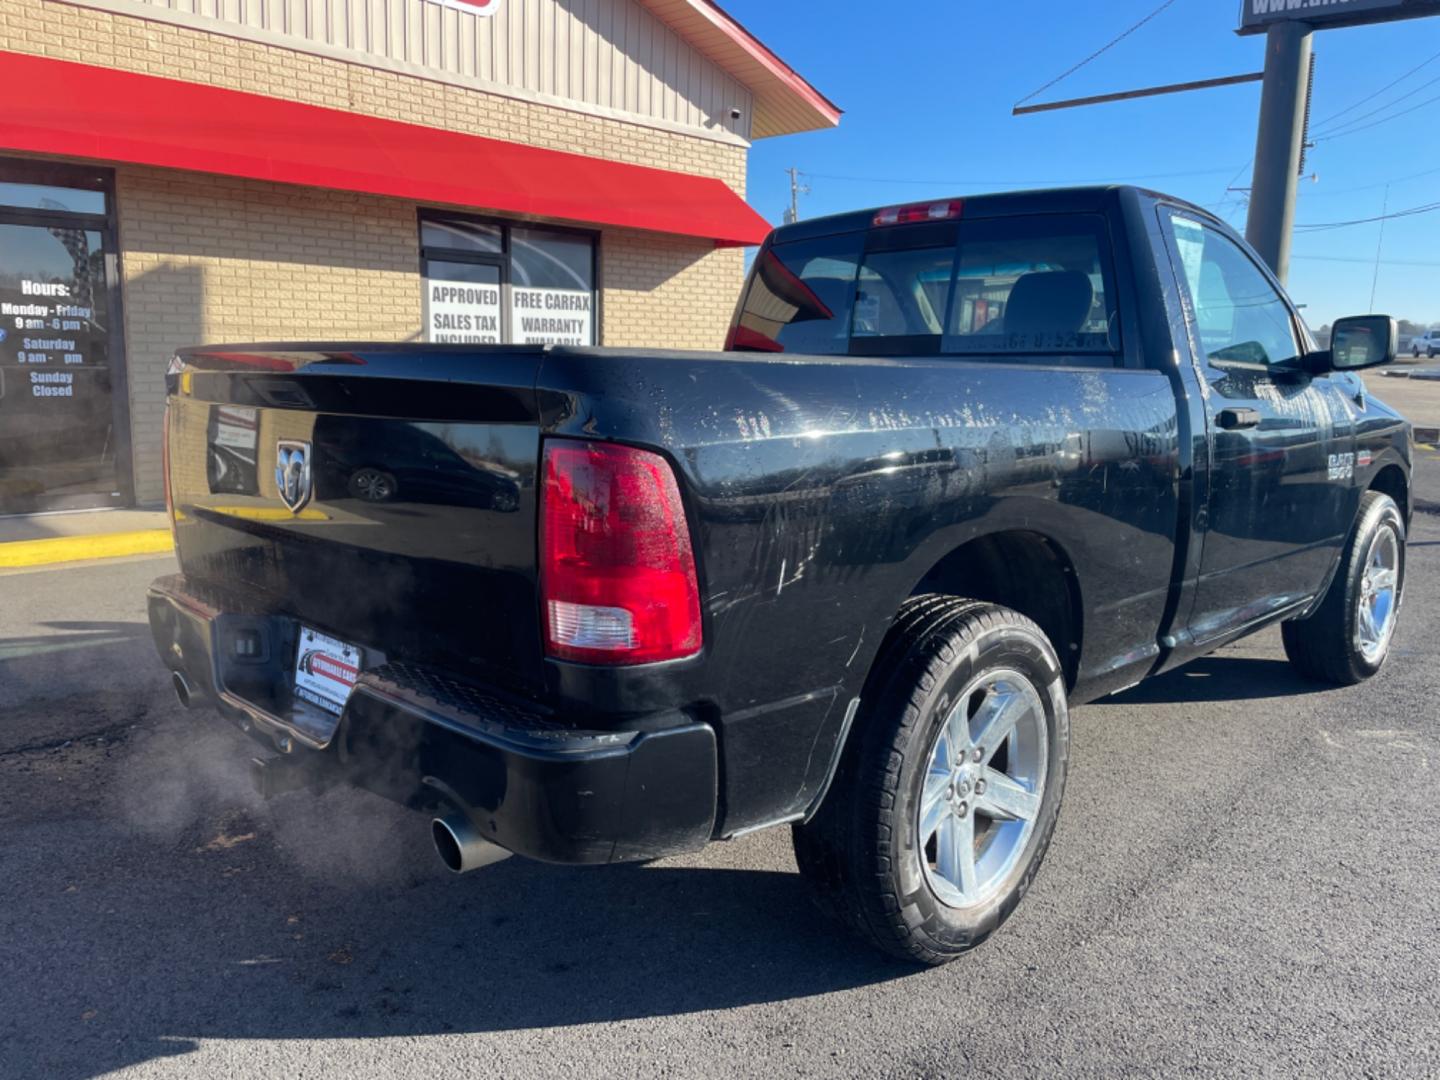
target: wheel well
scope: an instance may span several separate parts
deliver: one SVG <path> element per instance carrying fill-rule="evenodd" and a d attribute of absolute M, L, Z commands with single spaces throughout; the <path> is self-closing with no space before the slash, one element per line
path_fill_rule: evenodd
<path fill-rule="evenodd" d="M 1400 509 L 1402 518 L 1409 523 L 1408 485 L 1404 472 L 1398 465 L 1390 464 L 1380 470 L 1371 483 L 1370 490 L 1378 491 L 1391 497 Z"/>
<path fill-rule="evenodd" d="M 1019 612 L 1037 623 L 1053 644 L 1065 670 L 1067 687 L 1074 686 L 1080 654 L 1082 622 L 1079 586 L 1071 561 L 1060 547 L 1044 535 L 1027 531 L 1011 531 L 982 536 L 952 551 L 925 575 L 912 594 L 942 593 L 1000 604 Z"/>

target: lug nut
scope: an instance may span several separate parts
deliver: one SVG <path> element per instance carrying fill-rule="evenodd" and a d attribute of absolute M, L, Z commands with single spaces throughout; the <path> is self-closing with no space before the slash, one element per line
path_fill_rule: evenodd
<path fill-rule="evenodd" d="M 975 784 L 975 795 L 983 795 L 986 785 L 984 780 L 977 780 Z"/>
<path fill-rule="evenodd" d="M 968 812 L 968 804 L 962 800 L 956 806 L 956 814 L 960 817 L 965 817 Z"/>
<path fill-rule="evenodd" d="M 977 747 L 973 752 L 972 759 L 977 763 L 981 761 L 983 756 L 983 748 Z"/>

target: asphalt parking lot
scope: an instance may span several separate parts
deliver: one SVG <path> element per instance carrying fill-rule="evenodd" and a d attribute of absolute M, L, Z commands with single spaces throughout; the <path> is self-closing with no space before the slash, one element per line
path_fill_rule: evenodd
<path fill-rule="evenodd" d="M 1431 1076 L 1440 1074 L 1440 682 L 1435 614 L 1440 592 L 1440 456 L 1421 452 L 1416 489 L 1430 509 L 1415 516 L 1404 612 L 1390 666 L 1368 686 L 1324 692 L 1290 674 L 1274 631 L 1075 714 L 1072 777 L 1048 863 L 1016 916 L 985 946 L 942 971 L 917 971 L 885 961 L 832 929 L 809 909 L 782 831 L 641 867 L 561 869 L 514 861 L 462 878 L 450 877 L 431 853 L 425 820 L 359 792 L 296 793 L 263 804 L 250 794 L 241 767 L 252 745 L 236 732 L 176 706 L 144 628 L 143 587 L 173 564 L 166 557 L 0 576 L 0 1075 L 6 1078 L 302 1076 L 805 1075 L 1132 1075 L 1177 1074 Z"/>

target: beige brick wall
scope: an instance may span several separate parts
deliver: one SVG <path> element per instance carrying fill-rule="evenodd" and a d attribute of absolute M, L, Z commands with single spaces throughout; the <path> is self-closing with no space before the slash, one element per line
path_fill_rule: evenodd
<path fill-rule="evenodd" d="M 116 182 L 137 499 L 145 503 L 161 499 L 160 427 L 164 404 L 164 372 L 176 348 L 192 344 L 265 340 L 418 340 L 423 320 L 416 205 L 406 201 L 157 169 L 121 168 Z M 739 249 L 717 250 L 707 241 L 629 230 L 602 230 L 600 241 L 601 344 L 614 346 L 718 349 L 721 345 L 743 275 L 743 254 Z"/>
<path fill-rule="evenodd" d="M 159 445 L 166 366 L 177 347 L 202 343 L 289 339 L 400 339 L 417 334 L 422 321 L 415 205 L 398 200 L 153 169 L 121 168 L 116 184 L 137 499 L 149 502 L 162 497 Z"/>
<path fill-rule="evenodd" d="M 628 230 L 608 230 L 602 236 L 602 344 L 613 346 L 710 349 L 721 349 L 742 281 L 744 252 L 740 249 L 716 249 L 712 243 L 701 240 Z"/>
<path fill-rule="evenodd" d="M 159 451 L 165 370 L 176 347 L 198 343 L 286 339 L 398 340 L 418 336 L 422 321 L 416 204 L 401 200 L 125 165 L 117 169 L 116 188 L 137 499 L 151 503 L 163 497 Z M 746 158 L 742 148 L 195 31 L 42 0 L 0 0 L 0 48 L 229 87 L 555 149 L 720 178 L 743 196 Z M 719 348 L 742 280 L 743 253 L 716 249 L 705 240 L 609 228 L 601 234 L 601 343 L 616 346 Z"/>

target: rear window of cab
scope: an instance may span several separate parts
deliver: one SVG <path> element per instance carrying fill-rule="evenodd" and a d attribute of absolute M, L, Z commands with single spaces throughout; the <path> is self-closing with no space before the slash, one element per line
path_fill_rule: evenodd
<path fill-rule="evenodd" d="M 1023 216 L 898 226 L 768 245 L 756 260 L 730 342 L 736 350 L 841 355 L 947 355 L 1054 359 L 1069 356 L 1091 363 L 1114 362 L 1121 352 L 1111 261 L 1104 217 L 1097 214 Z"/>

